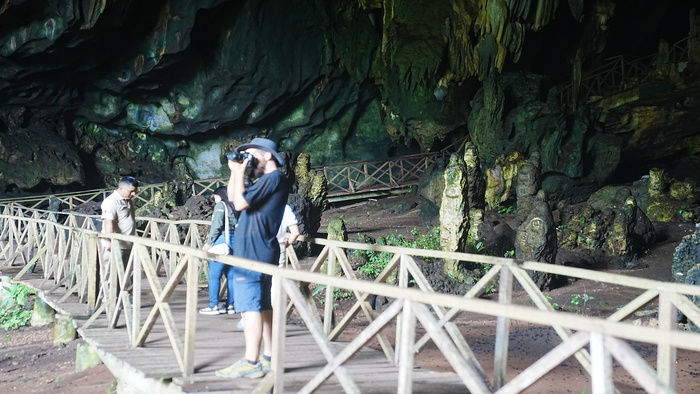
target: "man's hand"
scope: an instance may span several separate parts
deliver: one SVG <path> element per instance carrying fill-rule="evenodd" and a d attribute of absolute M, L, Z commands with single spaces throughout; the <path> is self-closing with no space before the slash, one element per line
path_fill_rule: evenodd
<path fill-rule="evenodd" d="M 228 160 L 228 166 L 231 171 L 232 175 L 238 176 L 242 179 L 245 173 L 245 170 L 248 164 L 249 160 L 247 158 L 241 162 L 236 161 Z"/>
<path fill-rule="evenodd" d="M 231 174 L 227 188 L 228 198 L 230 202 L 232 202 L 236 210 L 241 211 L 246 209 L 250 206 L 243 197 L 243 193 L 245 189 L 244 181 L 245 173 L 249 160 L 245 159 L 241 163 L 229 160 L 228 164 Z"/>

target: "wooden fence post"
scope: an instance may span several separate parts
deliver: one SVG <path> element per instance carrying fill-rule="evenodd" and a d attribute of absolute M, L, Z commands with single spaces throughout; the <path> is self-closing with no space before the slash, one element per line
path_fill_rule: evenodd
<path fill-rule="evenodd" d="M 198 262 L 190 256 L 185 257 L 188 264 L 186 286 L 187 287 L 186 296 L 185 327 L 184 350 L 184 361 L 185 367 L 184 376 L 191 376 L 194 372 L 195 339 L 196 331 L 197 306 L 198 300 Z"/>
<path fill-rule="evenodd" d="M 660 342 L 658 346 L 657 355 L 657 373 L 659 378 L 662 382 L 670 387 L 675 387 L 676 369 L 676 348 L 666 343 Z M 673 302 L 673 294 L 668 292 L 661 292 L 659 296 L 659 328 L 663 330 L 667 330 L 671 331 L 676 329 L 677 323 L 677 308 Z"/>
<path fill-rule="evenodd" d="M 325 294 L 324 317 L 323 325 L 324 327 L 324 331 L 327 335 L 331 333 L 333 327 L 334 313 L 334 287 L 330 285 L 327 285 Z M 337 248 L 333 247 L 329 251 L 327 262 L 327 274 L 330 276 L 335 276 Z"/>
<path fill-rule="evenodd" d="M 401 338 L 397 354 L 399 361 L 398 393 L 411 394 L 413 386 L 412 377 L 412 371 L 414 367 L 414 354 L 413 349 L 416 325 L 416 316 L 413 310 L 413 302 L 409 300 L 405 300 L 400 317 L 396 320 L 401 322 L 400 327 L 401 327 L 400 334 L 397 329 L 397 336 Z"/>
<path fill-rule="evenodd" d="M 87 252 L 87 296 L 88 310 L 92 312 L 96 310 L 97 299 L 99 292 L 99 274 L 97 248 L 98 239 L 95 233 L 89 235 L 88 239 Z"/>
<path fill-rule="evenodd" d="M 505 317 L 499 316 L 497 319 L 497 323 L 494 354 L 494 376 L 493 385 L 496 390 L 504 384 L 507 368 L 509 333 L 511 320 Z M 500 270 L 500 275 L 498 299 L 499 303 L 504 304 L 511 304 L 512 292 L 513 274 L 509 267 L 504 267 Z"/>
<path fill-rule="evenodd" d="M 616 392 L 613 382 L 612 375 L 612 357 L 610 353 L 606 348 L 603 334 L 596 332 L 590 332 L 590 339 L 591 367 L 592 394 L 604 394 Z"/>

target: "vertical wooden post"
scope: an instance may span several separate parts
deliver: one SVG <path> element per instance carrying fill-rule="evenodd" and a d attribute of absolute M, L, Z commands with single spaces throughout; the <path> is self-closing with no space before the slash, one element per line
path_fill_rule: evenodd
<path fill-rule="evenodd" d="M 416 324 L 416 316 L 413 310 L 413 302 L 409 300 L 405 300 L 400 316 L 396 319 L 401 321 L 401 333 L 396 333 L 401 339 L 399 347 L 396 353 L 399 359 L 399 373 L 397 393 L 409 394 L 412 393 L 412 371 L 414 367 L 414 353 L 413 353 Z"/>
<path fill-rule="evenodd" d="M 118 291 L 118 284 L 119 280 L 118 275 L 118 264 L 122 264 L 122 255 L 121 250 L 117 241 L 113 239 L 110 239 L 111 245 L 111 249 L 109 253 L 109 259 L 106 265 L 108 274 L 107 283 L 108 281 L 108 294 L 106 294 L 106 299 L 108 307 L 109 322 L 109 328 L 116 328 L 116 312 L 119 307 L 117 303 Z"/>
<path fill-rule="evenodd" d="M 509 341 L 510 319 L 500 316 L 497 319 L 494 355 L 494 372 L 493 383 L 494 389 L 500 388 L 504 383 L 507 369 L 508 349 Z M 499 291 L 498 295 L 500 304 L 511 304 L 512 292 L 513 275 L 509 267 L 504 266 L 500 271 L 500 276 Z"/>
<path fill-rule="evenodd" d="M 272 338 L 271 370 L 274 375 L 274 393 L 284 393 L 284 350 L 286 346 L 286 329 L 287 315 L 285 306 L 287 305 L 288 299 L 287 294 L 282 282 L 285 281 L 287 286 L 294 286 L 295 283 L 283 277 L 279 277 L 272 282 L 274 287 L 273 292 L 275 299 L 273 299 L 273 315 Z"/>
<path fill-rule="evenodd" d="M 334 289 L 331 285 L 327 285 L 325 295 L 324 318 L 324 331 L 327 335 L 331 333 L 333 326 L 334 293 Z M 327 262 L 327 273 L 330 277 L 335 276 L 336 260 L 336 256 L 337 248 L 332 246 L 329 250 L 329 254 Z"/>
<path fill-rule="evenodd" d="M 603 334 L 595 332 L 590 332 L 590 339 L 591 364 L 592 394 L 604 394 L 616 392 L 613 382 L 612 373 L 612 357 L 610 353 L 606 348 Z"/>
<path fill-rule="evenodd" d="M 87 296 L 88 310 L 92 312 L 96 309 L 97 299 L 99 292 L 99 276 L 97 247 L 98 239 L 96 234 L 94 233 L 89 235 L 87 247 Z"/>
<path fill-rule="evenodd" d="M 191 376 L 194 372 L 195 341 L 198 295 L 198 263 L 191 256 L 185 257 L 187 266 L 187 270 L 185 324 L 184 352 L 185 376 Z"/>
<path fill-rule="evenodd" d="M 134 328 L 131 331 L 131 343 L 136 345 L 140 327 L 141 320 L 142 292 L 142 279 L 143 275 L 142 262 L 140 255 L 144 252 L 146 260 L 148 258 L 147 249 L 141 245 L 134 244 L 131 251 L 132 271 L 131 283 L 132 313 L 132 323 Z M 128 279 L 125 283 L 129 283 Z M 124 295 L 127 296 L 128 293 Z"/>
<path fill-rule="evenodd" d="M 675 387 L 676 371 L 676 348 L 666 343 L 660 342 L 658 346 L 657 357 L 657 371 L 659 379 L 665 384 L 671 387 Z M 661 292 L 659 295 L 659 329 L 667 331 L 674 331 L 677 326 L 677 308 L 673 302 L 673 294 L 668 292 Z"/>
<path fill-rule="evenodd" d="M 396 322 L 396 336 L 395 347 L 396 351 L 394 357 L 395 358 L 394 362 L 398 365 L 401 361 L 401 355 L 403 354 L 403 350 L 400 348 L 405 344 L 405 340 L 402 336 L 404 333 L 402 326 L 404 320 L 400 314 Z M 403 260 L 407 258 L 405 255 L 401 255 L 400 260 L 398 280 L 399 286 L 401 288 L 408 288 L 408 279 L 409 275 L 408 270 Z M 411 340 L 409 345 L 411 348 L 411 353 L 413 352 L 414 340 Z M 414 338 L 413 336 L 410 338 Z"/>

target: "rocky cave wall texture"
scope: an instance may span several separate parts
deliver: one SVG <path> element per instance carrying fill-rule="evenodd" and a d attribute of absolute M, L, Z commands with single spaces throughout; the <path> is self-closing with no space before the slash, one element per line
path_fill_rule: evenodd
<path fill-rule="evenodd" d="M 541 152 L 546 187 L 563 195 L 562 190 L 590 190 L 612 180 L 622 167 L 643 170 L 673 157 L 693 157 L 700 145 L 697 136 L 696 84 L 699 35 L 692 0 L 508 0 L 246 0 L 149 0 L 0 0 L 0 193 L 11 194 L 92 188 L 111 184 L 122 175 L 132 175 L 147 183 L 187 177 L 209 178 L 227 175 L 221 155 L 232 145 L 263 135 L 277 141 L 283 151 L 310 153 L 314 165 L 356 160 L 369 160 L 439 149 L 469 137 L 478 148 L 484 168 L 514 152 Z M 573 109 L 559 100 L 558 87 L 573 81 L 577 93 L 583 76 L 610 55 L 640 56 L 657 51 L 661 42 L 672 43 L 691 34 L 686 44 L 690 58 L 680 71 L 658 74 L 655 101 L 634 105 L 645 95 L 597 106 L 580 105 Z M 675 126 L 659 151 L 659 135 L 669 123 Z"/>

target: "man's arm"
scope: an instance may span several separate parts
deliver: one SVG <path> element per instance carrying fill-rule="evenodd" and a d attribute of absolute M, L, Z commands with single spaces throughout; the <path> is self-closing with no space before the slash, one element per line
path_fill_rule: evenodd
<path fill-rule="evenodd" d="M 103 221 L 102 225 L 105 233 L 114 233 L 115 231 L 115 221 L 111 219 L 104 219 L 103 217 L 102 221 Z M 109 244 L 105 244 L 105 248 L 107 251 L 111 251 L 111 241 Z"/>
<path fill-rule="evenodd" d="M 229 201 L 231 201 L 237 211 L 242 211 L 249 208 L 250 206 L 243 196 L 243 192 L 245 191 L 244 179 L 246 167 L 248 163 L 248 159 L 246 159 L 241 163 L 230 160 L 228 161 L 228 165 L 231 171 L 229 182 L 227 186 L 227 190 Z"/>
<path fill-rule="evenodd" d="M 300 230 L 299 226 L 296 224 L 288 227 L 289 233 L 287 236 L 286 246 L 290 246 L 291 245 L 296 241 L 300 234 Z"/>
<path fill-rule="evenodd" d="M 115 229 L 114 220 L 110 219 L 103 219 L 103 224 L 104 232 L 107 233 L 114 233 L 115 231 Z"/>

